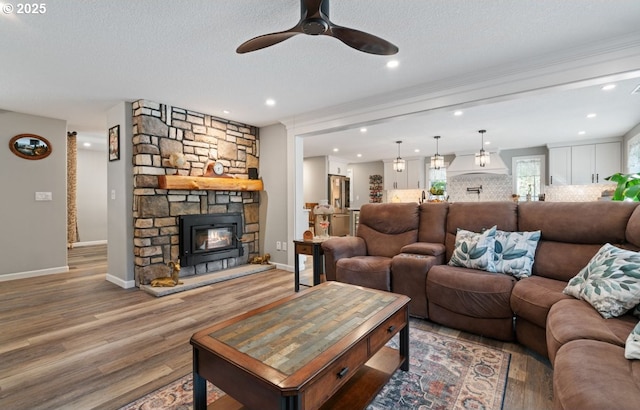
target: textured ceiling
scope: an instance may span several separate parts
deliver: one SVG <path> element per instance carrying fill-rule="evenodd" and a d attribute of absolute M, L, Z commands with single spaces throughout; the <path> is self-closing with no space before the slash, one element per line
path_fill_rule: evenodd
<path fill-rule="evenodd" d="M 566 51 L 596 47 L 606 41 L 623 38 L 640 45 L 639 25 L 640 3 L 636 0 L 480 0 L 434 0 L 428 1 L 334 0 L 331 4 L 331 19 L 338 25 L 353 27 L 387 39 L 398 46 L 400 67 L 391 71 L 384 66 L 389 58 L 357 52 L 332 38 L 299 35 L 273 47 L 243 55 L 235 54 L 235 47 L 253 36 L 291 28 L 299 19 L 299 0 L 187 1 L 151 0 L 69 0 L 46 3 L 46 13 L 39 15 L 0 14 L 0 109 L 63 119 L 82 136 L 101 139 L 106 133 L 106 110 L 121 101 L 143 98 L 217 115 L 253 125 L 262 126 L 359 101 L 389 99 L 437 84 L 473 78 L 475 74 L 525 66 L 546 56 L 557 56 Z M 540 131 L 557 125 L 535 116 L 530 119 L 512 116 L 511 121 L 505 113 L 532 110 L 528 107 L 508 106 L 514 101 L 489 105 L 466 117 L 464 127 L 456 127 L 449 117 L 398 121 L 392 126 L 381 124 L 380 135 L 367 134 L 381 143 L 388 156 L 387 142 L 408 137 L 423 138 L 442 133 L 441 152 L 471 149 L 478 144 L 475 137 L 463 138 L 480 126 L 503 148 L 531 145 L 531 138 L 544 144 L 550 138 Z M 619 134 L 633 122 L 640 123 L 639 109 L 637 104 L 625 118 L 609 119 L 608 126 Z M 577 114 L 592 107 L 574 106 L 590 97 L 579 95 L 571 103 Z M 304 151 L 309 155 L 326 155 L 309 140 Z M 638 100 L 616 102 L 623 110 Z M 278 101 L 275 107 L 264 106 L 266 97 Z M 533 101 L 540 109 L 549 107 L 549 101 Z M 444 137 L 460 138 L 450 147 Z M 316 146 L 328 148 L 327 139 Z M 347 138 L 362 147 L 355 136 Z M 372 151 L 368 159 L 381 156 Z"/>

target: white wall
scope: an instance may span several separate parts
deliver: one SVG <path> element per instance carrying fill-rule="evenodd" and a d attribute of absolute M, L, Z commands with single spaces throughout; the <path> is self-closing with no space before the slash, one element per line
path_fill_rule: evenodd
<path fill-rule="evenodd" d="M 259 174 L 263 181 L 264 189 L 261 193 L 260 204 L 260 245 L 261 253 L 270 253 L 272 262 L 279 264 L 288 265 L 288 251 L 276 250 L 276 240 L 287 243 L 287 250 L 293 249 L 293 243 L 288 240 L 288 191 L 289 187 L 287 162 L 284 158 L 287 151 L 287 133 L 284 125 L 278 124 L 259 129 L 260 143 L 260 165 Z"/>
<path fill-rule="evenodd" d="M 130 288 L 135 286 L 133 239 L 133 195 L 132 134 L 132 103 L 122 102 L 108 110 L 106 129 L 116 125 L 120 125 L 120 160 L 107 162 L 107 212 L 108 234 L 107 258 L 108 268 L 106 279 L 124 288 Z"/>
<path fill-rule="evenodd" d="M 328 199 L 328 175 L 327 156 L 321 156 L 319 157 L 315 157 L 305 158 L 303 162 L 303 202 L 308 203 L 317 203 L 322 199 Z"/>
<path fill-rule="evenodd" d="M 369 175 L 384 175 L 384 163 L 381 161 L 375 161 L 373 162 L 350 164 L 349 166 L 352 170 L 351 184 L 353 195 L 351 205 L 351 209 L 359 209 L 364 204 L 369 203 Z"/>
<path fill-rule="evenodd" d="M 78 143 L 77 166 L 77 197 L 78 239 L 79 244 L 100 241 L 106 242 L 107 238 L 107 154 L 106 150 L 100 151 L 84 149 Z"/>
<path fill-rule="evenodd" d="M 0 215 L 0 253 L 2 260 L 0 267 L 0 280 L 4 280 L 62 272 L 67 271 L 67 250 L 66 161 L 67 121 L 10 112 L 0 112 L 0 129 L 2 133 L 0 148 L 0 192 L 2 192 L 2 211 Z M 9 140 L 16 135 L 25 133 L 35 134 L 45 138 L 51 143 L 52 152 L 48 157 L 38 160 L 27 160 L 14 155 L 8 148 Z M 51 192 L 52 201 L 35 201 L 35 192 Z"/>

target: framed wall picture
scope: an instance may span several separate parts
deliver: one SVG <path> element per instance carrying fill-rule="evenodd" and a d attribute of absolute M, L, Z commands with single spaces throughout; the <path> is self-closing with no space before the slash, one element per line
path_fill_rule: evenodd
<path fill-rule="evenodd" d="M 119 125 L 109 128 L 108 136 L 109 140 L 109 161 L 114 161 L 120 159 L 120 138 Z"/>

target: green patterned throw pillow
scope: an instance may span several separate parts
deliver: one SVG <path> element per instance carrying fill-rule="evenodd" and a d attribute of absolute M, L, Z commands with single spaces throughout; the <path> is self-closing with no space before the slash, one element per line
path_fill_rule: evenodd
<path fill-rule="evenodd" d="M 569 281 L 563 293 L 587 301 L 605 318 L 617 317 L 625 313 L 640 303 L 640 253 L 621 249 L 607 243 L 600 248 L 587 265 L 573 278 Z"/>
<path fill-rule="evenodd" d="M 640 359 L 640 321 L 634 328 L 628 337 L 625 344 L 625 358 L 630 359 Z"/>
<path fill-rule="evenodd" d="M 461 229 L 457 229 L 454 252 L 448 264 L 452 266 L 457 266 L 475 269 L 484 270 L 491 272 L 496 271 L 493 265 L 495 246 L 496 225 L 481 233 L 477 233 Z"/>
<path fill-rule="evenodd" d="M 517 278 L 523 278 L 531 276 L 536 249 L 541 236 L 540 231 L 526 232 L 509 232 L 497 230 L 495 238 L 495 249 L 494 260 L 495 272 L 509 274 Z"/>

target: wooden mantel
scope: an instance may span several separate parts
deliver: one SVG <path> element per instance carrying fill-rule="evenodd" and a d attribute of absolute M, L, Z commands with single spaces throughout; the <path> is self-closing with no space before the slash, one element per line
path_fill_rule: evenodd
<path fill-rule="evenodd" d="M 158 186 L 162 189 L 189 190 L 213 190 L 236 191 L 259 191 L 263 190 L 263 183 L 261 179 L 254 179 L 256 180 L 225 177 L 203 177 L 176 175 L 158 175 Z"/>

